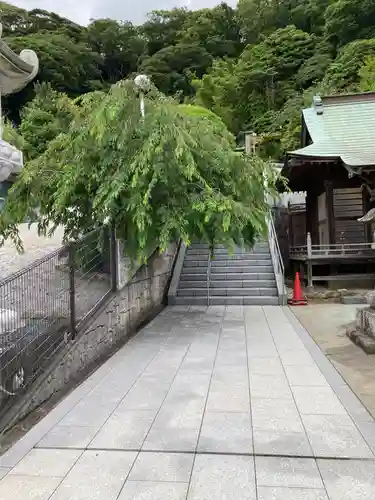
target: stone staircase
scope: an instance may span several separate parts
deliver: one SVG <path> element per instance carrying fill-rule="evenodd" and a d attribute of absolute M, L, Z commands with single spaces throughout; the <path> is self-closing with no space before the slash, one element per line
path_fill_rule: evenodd
<path fill-rule="evenodd" d="M 209 261 L 209 246 L 201 243 L 193 243 L 186 251 L 176 294 L 173 301 L 177 305 L 277 305 L 279 300 L 274 271 L 268 242 L 260 242 L 250 251 L 244 251 L 238 248 L 234 255 L 230 255 L 225 247 L 219 245 L 215 248 L 213 260 Z"/>

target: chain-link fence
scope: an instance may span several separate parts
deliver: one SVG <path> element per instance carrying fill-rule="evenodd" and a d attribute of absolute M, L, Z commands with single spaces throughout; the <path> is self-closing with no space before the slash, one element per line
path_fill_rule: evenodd
<path fill-rule="evenodd" d="M 113 232 L 106 228 L 88 234 L 80 240 L 64 247 L 35 262 L 28 267 L 0 281 L 0 407 L 30 384 L 54 356 L 55 351 L 75 336 L 84 323 L 107 299 L 116 288 L 116 269 L 114 256 L 115 240 Z"/>

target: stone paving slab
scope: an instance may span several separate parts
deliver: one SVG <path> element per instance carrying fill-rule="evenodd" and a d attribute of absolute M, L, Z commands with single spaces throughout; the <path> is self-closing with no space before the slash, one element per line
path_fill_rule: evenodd
<path fill-rule="evenodd" d="M 176 307 L 166 309 L 49 414 L 0 459 L 0 500 L 291 500 L 366 500 L 375 498 L 375 423 L 307 333 L 291 316 L 288 308 L 251 306 Z"/>
<path fill-rule="evenodd" d="M 226 499 L 237 500 L 256 500 L 255 474 L 253 457 L 247 456 L 207 455 L 199 455 L 196 457 L 188 495 L 188 500 L 222 500 Z"/>

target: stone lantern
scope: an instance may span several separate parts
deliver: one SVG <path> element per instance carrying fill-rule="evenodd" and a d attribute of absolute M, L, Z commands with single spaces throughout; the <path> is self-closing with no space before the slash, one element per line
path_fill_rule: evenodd
<path fill-rule="evenodd" d="M 20 172 L 23 166 L 23 156 L 21 152 L 13 146 L 3 140 L 3 122 L 1 108 L 1 97 L 7 95 L 18 92 L 24 88 L 28 83 L 34 79 L 38 72 L 39 67 L 38 58 L 34 51 L 30 50 L 24 50 L 18 55 L 11 50 L 1 38 L 2 32 L 2 26 L 0 22 L 0 183 L 9 178 L 12 174 L 16 174 Z"/>

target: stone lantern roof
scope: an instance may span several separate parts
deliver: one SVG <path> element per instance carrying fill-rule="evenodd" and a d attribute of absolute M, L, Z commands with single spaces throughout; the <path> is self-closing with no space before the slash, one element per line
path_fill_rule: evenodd
<path fill-rule="evenodd" d="M 30 50 L 24 50 L 18 55 L 9 48 L 5 42 L 1 39 L 2 31 L 2 26 L 0 22 L 0 96 L 12 94 L 22 90 L 28 83 L 34 79 L 38 72 L 39 68 L 38 58 L 34 51 Z M 6 180 L 10 175 L 19 173 L 23 166 L 23 157 L 21 152 L 2 139 L 2 115 L 0 114 L 0 182 Z M 1 100 L 0 102 L 0 111 L 1 113 Z"/>

